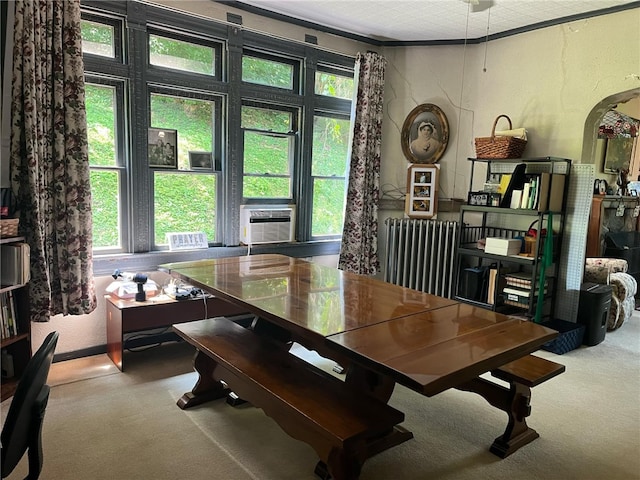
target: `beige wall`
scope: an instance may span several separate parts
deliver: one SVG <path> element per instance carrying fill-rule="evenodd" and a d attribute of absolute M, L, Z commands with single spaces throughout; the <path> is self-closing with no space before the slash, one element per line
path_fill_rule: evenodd
<path fill-rule="evenodd" d="M 640 9 L 623 12 L 557 26 L 489 42 L 487 49 L 487 70 L 483 71 L 485 45 L 387 48 L 382 52 L 387 59 L 385 98 L 385 116 L 383 126 L 381 180 L 383 187 L 405 188 L 407 162 L 401 151 L 400 131 L 405 118 L 414 107 L 423 103 L 434 103 L 444 111 L 450 126 L 449 145 L 441 161 L 440 197 L 466 198 L 469 182 L 469 163 L 466 158 L 474 155 L 473 137 L 489 135 L 495 116 L 508 113 L 515 126 L 526 126 L 530 135 L 526 155 L 546 155 L 565 156 L 580 162 L 592 162 L 592 158 L 582 158 L 585 123 L 589 114 L 604 99 L 621 92 L 640 88 Z M 371 46 L 233 10 L 212 1 L 160 0 L 156 2 L 225 21 L 227 10 L 242 15 L 244 26 L 260 31 L 300 41 L 308 34 L 317 35 L 319 46 L 352 56 L 359 51 L 372 50 Z M 33 343 L 36 348 L 48 332 L 55 329 L 62 332 L 56 353 L 70 352 L 106 343 L 104 308 L 102 303 L 96 312 L 82 317 L 54 317 L 48 324 L 36 324 L 33 328 Z M 400 216 L 403 212 L 381 211 L 381 225 L 384 216 Z M 98 283 L 100 293 L 108 284 L 109 278 L 101 278 Z"/>
<path fill-rule="evenodd" d="M 640 88 L 640 9 L 627 11 L 564 24 L 489 42 L 486 53 L 486 73 L 483 69 L 485 45 L 442 47 L 386 48 L 384 54 L 388 61 L 385 94 L 386 111 L 383 127 L 383 146 L 381 183 L 394 185 L 401 188 L 405 187 L 407 162 L 401 151 L 400 130 L 406 116 L 417 104 L 430 103 L 438 105 L 447 116 L 450 128 L 449 145 L 441 161 L 440 197 L 466 198 L 469 186 L 469 162 L 465 159 L 474 155 L 473 138 L 489 136 L 493 122 L 498 114 L 508 114 L 515 127 L 526 127 L 530 136 L 525 156 L 542 156 L 551 155 L 571 158 L 578 163 L 593 163 L 593 158 L 582 158 L 585 123 L 590 112 L 604 99 L 620 92 Z"/>

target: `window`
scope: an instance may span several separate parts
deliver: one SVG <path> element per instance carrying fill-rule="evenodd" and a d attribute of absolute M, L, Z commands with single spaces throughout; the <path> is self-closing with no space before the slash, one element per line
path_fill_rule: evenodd
<path fill-rule="evenodd" d="M 315 77 L 315 94 L 320 95 L 327 96 L 351 100 L 354 93 L 354 82 L 352 77 L 324 71 L 317 71 Z"/>
<path fill-rule="evenodd" d="M 346 183 L 345 179 L 347 166 L 350 129 L 350 122 L 348 118 L 324 115 L 316 115 L 314 119 L 312 165 L 313 204 L 312 213 L 312 237 L 320 236 L 341 235 L 344 215 L 346 188 Z"/>
<path fill-rule="evenodd" d="M 272 57 L 244 54 L 242 60 L 242 81 L 284 89 L 293 90 L 297 87 L 297 76 L 299 68 L 292 62 L 288 63 L 276 60 Z"/>
<path fill-rule="evenodd" d="M 115 58 L 115 30 L 113 26 L 87 20 L 82 20 L 81 25 L 82 43 L 83 53 L 113 58 Z"/>
<path fill-rule="evenodd" d="M 303 242 L 340 238 L 342 225 L 353 78 L 353 58 L 319 50 L 317 46 L 284 40 L 246 30 L 239 35 L 225 23 L 156 6 L 151 2 L 82 2 L 82 26 L 94 223 L 94 245 L 98 253 L 145 252 L 168 249 L 166 234 L 170 232 L 205 232 L 210 245 L 239 245 L 240 229 L 237 220 L 241 204 L 296 205 L 296 240 Z M 160 131 L 169 134 L 172 164 L 153 160 L 148 140 Z"/>
<path fill-rule="evenodd" d="M 123 243 L 121 235 L 122 212 L 119 200 L 122 186 L 123 160 L 120 153 L 122 149 L 118 118 L 122 118 L 123 110 L 123 83 L 106 81 L 102 84 L 87 82 L 85 86 L 88 143 L 92 194 L 93 236 L 94 248 L 103 249 L 121 249 Z"/>
<path fill-rule="evenodd" d="M 278 110 L 270 108 L 242 106 L 242 127 L 244 131 L 243 194 L 244 198 L 292 198 L 292 179 L 291 174 L 295 145 L 295 119 L 293 111 Z"/>
<path fill-rule="evenodd" d="M 211 47 L 151 34 L 149 37 L 150 64 L 152 65 L 201 74 L 211 75 L 215 75 L 215 50 Z"/>
<path fill-rule="evenodd" d="M 220 101 L 155 93 L 151 93 L 150 100 L 151 127 L 177 130 L 177 172 L 154 170 L 154 245 L 167 245 L 166 232 L 205 232 L 210 243 L 216 242 L 216 208 L 217 200 L 216 175 L 211 167 L 210 171 L 203 170 L 196 174 L 192 172 L 189 152 L 213 152 L 214 120 Z"/>

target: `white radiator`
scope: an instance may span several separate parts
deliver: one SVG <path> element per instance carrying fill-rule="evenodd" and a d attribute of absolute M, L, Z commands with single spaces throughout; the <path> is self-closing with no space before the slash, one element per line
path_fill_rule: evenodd
<path fill-rule="evenodd" d="M 294 237 L 294 207 L 266 206 L 254 206 L 242 205 L 240 213 L 240 238 L 241 242 L 247 245 L 257 244 L 289 242 L 293 241 Z"/>
<path fill-rule="evenodd" d="M 458 222 L 433 220 L 389 218 L 385 220 L 386 232 L 386 259 L 384 267 L 384 281 L 443 297 L 451 298 L 454 292 L 455 268 L 455 254 L 459 232 Z"/>

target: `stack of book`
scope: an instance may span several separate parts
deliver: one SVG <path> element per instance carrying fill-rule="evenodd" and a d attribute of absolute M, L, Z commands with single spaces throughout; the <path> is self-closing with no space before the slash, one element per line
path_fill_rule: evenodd
<path fill-rule="evenodd" d="M 3 340 L 9 338 L 18 334 L 18 330 L 16 312 L 16 307 L 12 291 L 0 293 L 0 336 Z"/>
<path fill-rule="evenodd" d="M 505 275 L 505 279 L 506 285 L 503 289 L 503 298 L 505 304 L 515 306 L 522 308 L 527 308 L 529 307 L 531 296 L 536 297 L 539 292 L 539 285 L 532 286 L 532 279 L 530 273 L 518 272 Z M 545 280 L 545 286 L 543 294 L 547 294 L 547 283 Z"/>

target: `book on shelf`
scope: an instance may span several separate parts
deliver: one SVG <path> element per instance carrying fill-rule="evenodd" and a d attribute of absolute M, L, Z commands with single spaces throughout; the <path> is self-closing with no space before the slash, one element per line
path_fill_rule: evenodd
<path fill-rule="evenodd" d="M 2 292 L 0 295 L 0 305 L 1 309 L 0 316 L 2 338 L 8 338 L 18 334 L 16 311 L 14 297 L 11 291 L 7 292 Z"/>
<path fill-rule="evenodd" d="M 509 305 L 514 306 L 521 308 L 527 308 L 529 307 L 528 303 L 524 302 L 520 302 L 516 300 L 512 300 L 508 298 L 505 295 L 504 303 L 505 305 Z"/>
<path fill-rule="evenodd" d="M 503 293 L 515 295 L 519 297 L 529 298 L 531 296 L 532 292 L 534 296 L 538 295 L 539 289 L 536 288 L 534 294 L 531 289 L 520 289 L 508 286 L 503 289 Z M 547 294 L 547 289 L 545 287 L 544 294 Z"/>
<path fill-rule="evenodd" d="M 528 289 L 531 288 L 532 282 L 532 274 L 524 272 L 516 272 L 512 273 L 505 274 L 505 280 L 507 285 L 511 286 L 524 288 Z M 545 279 L 545 288 L 547 285 L 548 281 Z M 539 280 L 536 280 L 536 284 L 538 284 Z"/>
<path fill-rule="evenodd" d="M 3 285 L 22 285 L 27 283 L 30 279 L 30 249 L 28 244 L 24 243 L 17 243 L 9 245 L 3 245 L 1 251 L 2 270 L 0 276 L 0 283 Z"/>

